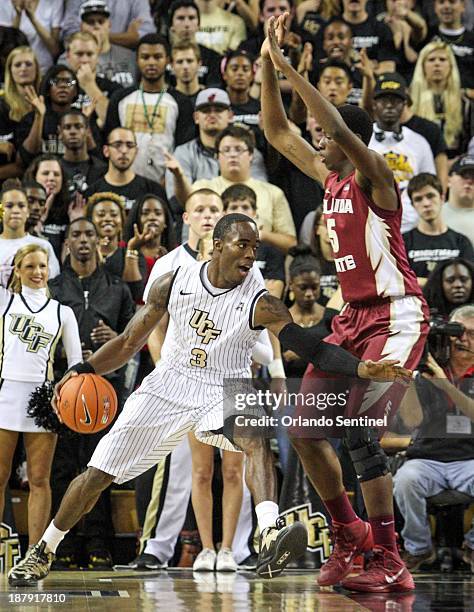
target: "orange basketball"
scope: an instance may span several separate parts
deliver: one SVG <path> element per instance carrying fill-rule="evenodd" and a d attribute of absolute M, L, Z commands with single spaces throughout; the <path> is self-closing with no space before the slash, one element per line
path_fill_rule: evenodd
<path fill-rule="evenodd" d="M 88 434 L 95 433 L 104 429 L 114 420 L 117 409 L 117 397 L 113 386 L 105 379 L 99 375 L 87 373 L 71 377 L 61 388 L 58 407 L 63 423 L 68 427 L 76 432 Z"/>

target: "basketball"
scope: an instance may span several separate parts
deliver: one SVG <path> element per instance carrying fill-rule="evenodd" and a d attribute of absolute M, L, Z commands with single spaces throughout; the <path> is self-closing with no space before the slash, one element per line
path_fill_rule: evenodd
<path fill-rule="evenodd" d="M 104 429 L 114 420 L 117 409 L 117 397 L 113 386 L 105 379 L 99 375 L 87 373 L 71 377 L 61 388 L 58 407 L 61 418 L 64 424 L 75 432 L 86 434 L 90 434 L 98 432 Z"/>

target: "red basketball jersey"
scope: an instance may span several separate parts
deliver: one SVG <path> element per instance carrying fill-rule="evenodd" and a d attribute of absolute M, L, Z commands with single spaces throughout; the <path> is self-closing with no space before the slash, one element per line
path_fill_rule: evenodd
<path fill-rule="evenodd" d="M 385 298 L 399 297 L 411 295 L 422 296 L 415 274 L 409 266 L 404 244 L 400 231 L 402 210 L 398 188 L 397 193 L 399 204 L 397 211 L 385 210 L 377 206 L 362 190 L 356 182 L 355 171 L 339 181 L 337 173 L 330 173 L 326 179 L 323 212 L 335 258 L 336 271 L 340 282 L 343 297 L 345 302 L 365 302 Z"/>

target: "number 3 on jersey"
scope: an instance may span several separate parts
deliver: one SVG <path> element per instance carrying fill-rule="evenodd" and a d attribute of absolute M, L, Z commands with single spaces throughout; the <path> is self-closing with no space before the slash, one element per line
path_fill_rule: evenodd
<path fill-rule="evenodd" d="M 207 355 L 206 351 L 198 348 L 194 348 L 190 351 L 193 357 L 190 361 L 190 365 L 197 367 L 202 368 L 206 367 Z"/>
<path fill-rule="evenodd" d="M 339 243 L 337 234 L 335 230 L 336 220 L 331 218 L 326 220 L 326 224 L 328 233 L 328 237 L 330 241 L 333 253 L 337 253 L 339 250 Z"/>

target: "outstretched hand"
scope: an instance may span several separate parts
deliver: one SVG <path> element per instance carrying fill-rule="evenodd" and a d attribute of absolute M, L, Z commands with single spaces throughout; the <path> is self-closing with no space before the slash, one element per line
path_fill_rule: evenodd
<path fill-rule="evenodd" d="M 260 56 L 266 58 L 271 57 L 270 50 L 270 27 L 273 25 L 274 38 L 276 39 L 276 45 L 279 49 L 283 45 L 288 32 L 288 28 L 287 24 L 289 16 L 289 13 L 285 13 L 277 18 L 271 16 L 268 23 L 267 35 L 262 45 Z"/>
<path fill-rule="evenodd" d="M 412 371 L 396 364 L 400 362 L 397 360 L 384 360 L 376 362 L 369 360 L 365 360 L 360 363 L 358 369 L 358 375 L 360 378 L 378 381 L 395 381 L 409 383 L 412 378 Z"/>

